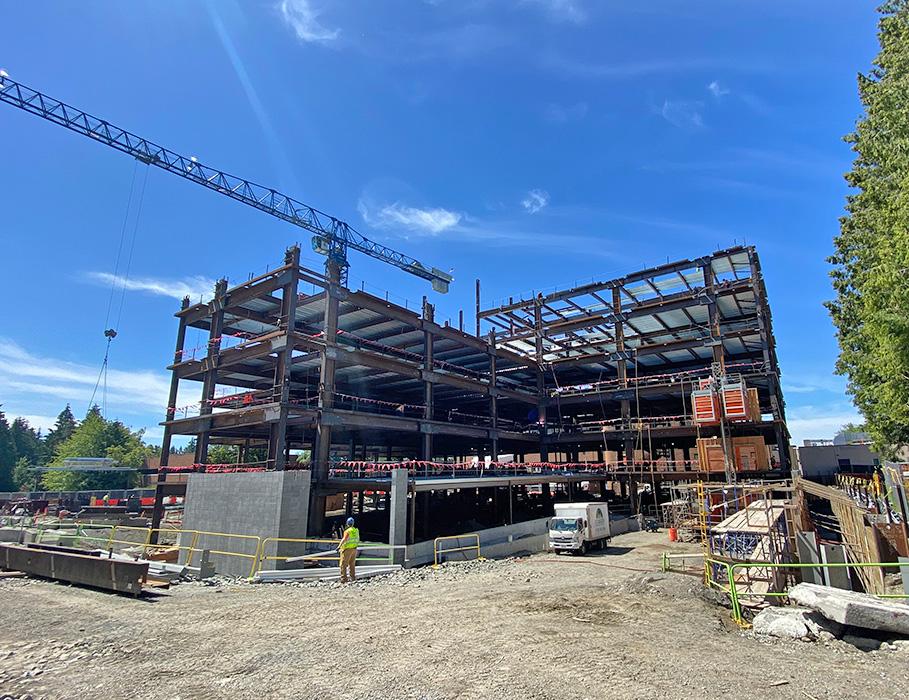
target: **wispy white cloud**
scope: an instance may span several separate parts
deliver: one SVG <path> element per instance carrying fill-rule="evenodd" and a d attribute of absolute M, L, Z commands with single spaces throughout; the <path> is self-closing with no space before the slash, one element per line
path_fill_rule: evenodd
<path fill-rule="evenodd" d="M 704 127 L 701 111 L 703 107 L 703 103 L 696 101 L 691 101 L 681 100 L 677 101 L 669 100 L 665 100 L 659 111 L 662 117 L 671 124 L 679 128 L 688 129 L 699 129 Z"/>
<path fill-rule="evenodd" d="M 707 85 L 707 89 L 715 98 L 719 99 L 731 93 L 728 88 L 724 87 L 716 80 L 714 80 Z"/>
<path fill-rule="evenodd" d="M 805 439 L 832 439 L 843 426 L 849 423 L 862 423 L 863 419 L 859 413 L 849 405 L 840 402 L 832 405 L 823 407 L 809 406 L 798 407 L 789 410 L 787 424 L 793 439 L 794 444 L 801 445 Z"/>
<path fill-rule="evenodd" d="M 523 227 L 519 223 L 505 219 L 499 220 L 481 220 L 470 217 L 451 230 L 452 235 L 456 235 L 459 242 L 478 242 L 487 247 L 493 246 L 512 249 L 518 247 L 532 249 L 537 251 L 548 250 L 554 254 L 563 253 L 573 256 L 580 252 L 598 257 L 613 258 L 620 257 L 619 250 L 610 239 L 592 234 L 575 233 L 576 227 L 566 230 L 552 226 L 551 222 L 547 223 L 545 232 Z"/>
<path fill-rule="evenodd" d="M 531 214 L 535 214 L 544 208 L 549 204 L 550 198 L 549 193 L 544 190 L 538 189 L 531 189 L 522 200 L 521 204 L 525 211 Z"/>
<path fill-rule="evenodd" d="M 514 211 L 514 207 L 496 206 L 489 210 L 499 212 L 500 216 L 478 217 L 465 212 L 457 212 L 445 209 L 422 209 L 397 202 L 393 204 L 375 204 L 384 200 L 367 192 L 360 198 L 357 207 L 366 225 L 404 237 L 413 232 L 429 236 L 456 240 L 460 243 L 479 243 L 485 246 L 524 247 L 541 250 L 548 247 L 571 253 L 590 251 L 599 256 L 612 257 L 617 256 L 610 247 L 602 244 L 610 242 L 600 235 L 577 233 L 577 226 L 548 221 L 540 230 L 526 224 L 536 218 L 522 217 L 519 221 L 504 214 L 508 210 Z M 545 216 L 544 210 L 549 200 L 548 192 L 533 189 L 522 201 L 522 210 Z"/>
<path fill-rule="evenodd" d="M 835 395 L 840 398 L 846 394 L 846 382 L 844 378 L 833 374 L 832 367 L 830 374 L 817 374 L 796 372 L 792 374 L 793 379 L 787 379 L 783 382 L 782 387 L 784 394 L 807 394 L 819 392 L 827 392 Z"/>
<path fill-rule="evenodd" d="M 756 148 L 737 147 L 729 149 L 713 160 L 695 159 L 684 161 L 661 160 L 639 165 L 640 170 L 659 173 L 689 172 L 700 173 L 720 173 L 727 172 L 740 175 L 744 172 L 768 172 L 776 180 L 780 177 L 818 177 L 823 179 L 840 181 L 840 173 L 849 167 L 848 157 L 838 160 L 823 154 L 793 150 L 781 151 Z"/>
<path fill-rule="evenodd" d="M 544 118 L 548 121 L 559 124 L 579 121 L 585 118 L 589 109 L 588 103 L 582 101 L 571 105 L 564 105 L 556 103 L 551 103 L 547 105 L 544 111 Z"/>
<path fill-rule="evenodd" d="M 758 115 L 766 117 L 771 116 L 773 112 L 771 105 L 765 100 L 754 93 L 743 91 L 736 95 L 745 105 Z"/>
<path fill-rule="evenodd" d="M 594 63 L 581 61 L 550 52 L 542 55 L 543 66 L 556 73 L 573 77 L 592 79 L 634 79 L 661 74 L 675 74 L 716 67 L 717 63 L 715 59 L 699 58 L 684 58 L 664 60 L 649 60 Z"/>
<path fill-rule="evenodd" d="M 50 397 L 79 406 L 88 404 L 98 377 L 98 367 L 33 354 L 11 340 L 0 338 L 0 391 L 2 395 L 17 398 L 21 404 L 26 397 Z M 109 369 L 107 376 L 107 394 L 108 404 L 129 408 L 134 411 L 139 408 L 164 412 L 169 389 L 169 381 L 165 373 L 148 370 L 138 370 L 132 371 Z"/>
<path fill-rule="evenodd" d="M 761 116 L 770 116 L 773 111 L 771 105 L 767 103 L 764 99 L 749 91 L 738 89 L 734 92 L 728 87 L 716 80 L 712 80 L 706 87 L 713 97 L 718 101 L 730 95 L 752 111 Z"/>
<path fill-rule="evenodd" d="M 434 235 L 439 234 L 456 226 L 462 220 L 462 214 L 442 208 L 431 208 L 423 209 L 396 202 L 371 209 L 362 198 L 358 204 L 358 209 L 364 221 L 371 226 L 382 229 L 389 229 L 402 228 L 408 231 Z"/>
<path fill-rule="evenodd" d="M 693 178 L 692 182 L 702 187 L 710 189 L 722 189 L 746 195 L 750 195 L 758 197 L 785 198 L 802 198 L 803 194 L 798 190 L 774 185 L 770 185 L 731 177 L 721 177 L 706 176 Z"/>
<path fill-rule="evenodd" d="M 524 4 L 528 4 L 537 6 L 543 9 L 549 17 L 558 22 L 566 22 L 576 24 L 581 24 L 585 22 L 588 16 L 584 4 L 581 0 L 523 0 Z"/>
<path fill-rule="evenodd" d="M 215 283 L 212 279 L 202 276 L 193 276 L 180 279 L 152 278 L 146 277 L 132 278 L 128 279 L 123 276 L 105 272 L 88 272 L 83 276 L 86 281 L 129 291 L 147 292 L 154 295 L 170 297 L 181 300 L 188 295 L 193 302 L 212 297 Z"/>
<path fill-rule="evenodd" d="M 282 0 L 278 6 L 279 11 L 283 20 L 294 32 L 301 41 L 308 43 L 328 44 L 335 41 L 340 35 L 340 29 L 326 27 L 319 20 L 320 12 L 315 8 L 310 0 Z"/>
<path fill-rule="evenodd" d="M 21 418 L 27 421 L 30 427 L 36 430 L 40 430 L 44 435 L 53 428 L 56 422 L 56 416 L 18 413 L 10 411 L 7 416 L 7 420 L 11 423 L 16 418 Z M 4 407 L 4 411 L 9 410 Z"/>

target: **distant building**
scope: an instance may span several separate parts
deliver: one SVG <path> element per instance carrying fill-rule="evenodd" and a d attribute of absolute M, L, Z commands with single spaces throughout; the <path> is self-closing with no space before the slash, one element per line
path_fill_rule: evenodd
<path fill-rule="evenodd" d="M 836 473 L 869 473 L 882 462 L 880 455 L 872 450 L 869 444 L 835 444 L 830 441 L 806 440 L 803 446 L 798 449 L 799 472 L 803 478 L 824 483 L 833 483 Z"/>
<path fill-rule="evenodd" d="M 833 444 L 838 445 L 847 445 L 862 444 L 869 445 L 872 441 L 871 436 L 867 432 L 851 431 L 842 431 L 833 438 Z"/>

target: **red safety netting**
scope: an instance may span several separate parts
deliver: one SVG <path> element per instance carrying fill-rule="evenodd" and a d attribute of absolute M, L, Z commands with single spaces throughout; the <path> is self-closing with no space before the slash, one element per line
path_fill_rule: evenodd
<path fill-rule="evenodd" d="M 663 383 L 667 381 L 693 379 L 712 372 L 710 366 L 695 369 L 644 375 L 639 377 L 629 376 L 626 381 L 629 387 L 652 383 Z M 564 386 L 552 390 L 552 395 L 559 395 L 580 394 L 614 388 L 623 388 L 621 380 L 617 378 L 611 378 L 602 381 Z M 749 370 L 760 371 L 766 364 L 762 362 L 744 362 L 725 365 L 726 370 L 737 370 L 742 373 Z"/>
<path fill-rule="evenodd" d="M 268 470 L 266 463 L 256 463 L 226 464 L 202 464 L 198 463 L 187 466 L 166 466 L 158 468 L 159 473 L 223 473 L 246 472 L 260 472 Z"/>
<path fill-rule="evenodd" d="M 346 461 L 331 464 L 330 475 L 336 477 L 385 478 L 395 469 L 406 469 L 411 476 L 444 476 L 561 474 L 648 473 L 653 470 L 685 472 L 698 471 L 697 462 L 689 460 L 670 460 L 661 458 L 654 460 L 618 460 L 611 462 L 463 462 L 453 463 L 416 460 L 397 462 Z M 196 464 L 189 466 L 162 467 L 159 471 L 163 473 L 217 473 L 260 472 L 270 470 L 265 462 L 238 464 Z M 309 463 L 293 462 L 287 465 L 287 470 L 304 470 L 312 468 Z"/>
<path fill-rule="evenodd" d="M 572 473 L 585 473 L 644 472 L 652 468 L 662 471 L 696 471 L 696 463 L 689 460 L 676 460 L 658 459 L 656 460 L 618 460 L 614 462 L 532 462 L 528 463 L 470 462 L 448 463 L 417 460 L 400 462 L 345 461 L 333 464 L 330 471 L 333 476 L 356 476 L 360 477 L 383 476 L 396 469 L 406 469 L 410 475 L 416 476 L 485 474 L 494 475 L 504 472 L 509 474 Z"/>

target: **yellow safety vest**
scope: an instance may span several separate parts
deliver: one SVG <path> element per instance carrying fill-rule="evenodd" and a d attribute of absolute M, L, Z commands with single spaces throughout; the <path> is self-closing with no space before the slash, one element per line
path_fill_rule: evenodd
<path fill-rule="evenodd" d="M 342 545 L 342 549 L 352 549 L 357 548 L 360 542 L 360 537 L 359 530 L 355 527 L 350 527 L 346 529 L 344 534 L 348 536 L 347 541 Z"/>

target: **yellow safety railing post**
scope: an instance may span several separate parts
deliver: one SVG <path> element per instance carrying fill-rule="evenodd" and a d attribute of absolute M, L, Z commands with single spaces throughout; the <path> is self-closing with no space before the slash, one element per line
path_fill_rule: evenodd
<path fill-rule="evenodd" d="M 323 556 L 325 553 L 337 548 L 341 540 L 334 540 L 314 538 L 293 538 L 267 537 L 262 540 L 259 548 L 260 554 L 258 558 L 258 563 L 251 576 L 261 571 L 265 561 L 284 561 L 291 558 L 298 558 L 302 560 L 336 560 L 340 562 L 340 555 L 336 554 L 331 556 Z M 271 556 L 266 554 L 267 544 L 271 542 L 277 543 L 282 542 L 304 544 L 315 544 L 328 545 L 331 547 L 323 552 L 310 555 L 303 555 L 299 557 L 280 556 L 278 555 Z M 363 548 L 368 548 L 367 544 L 363 542 Z"/>
<path fill-rule="evenodd" d="M 193 535 L 189 547 L 189 555 L 187 559 L 187 566 L 191 566 L 192 558 L 196 550 L 195 546 L 198 540 L 199 531 L 192 530 Z"/>
<path fill-rule="evenodd" d="M 469 551 L 476 550 L 477 554 L 477 560 L 482 560 L 480 545 L 480 536 L 476 533 L 467 533 L 460 535 L 438 537 L 434 539 L 434 561 L 433 568 L 440 566 L 440 554 L 450 553 L 460 551 Z M 459 540 L 468 537 L 472 537 L 476 539 L 476 544 L 471 546 L 449 548 L 442 550 L 439 546 L 441 542 L 451 540 Z"/>

